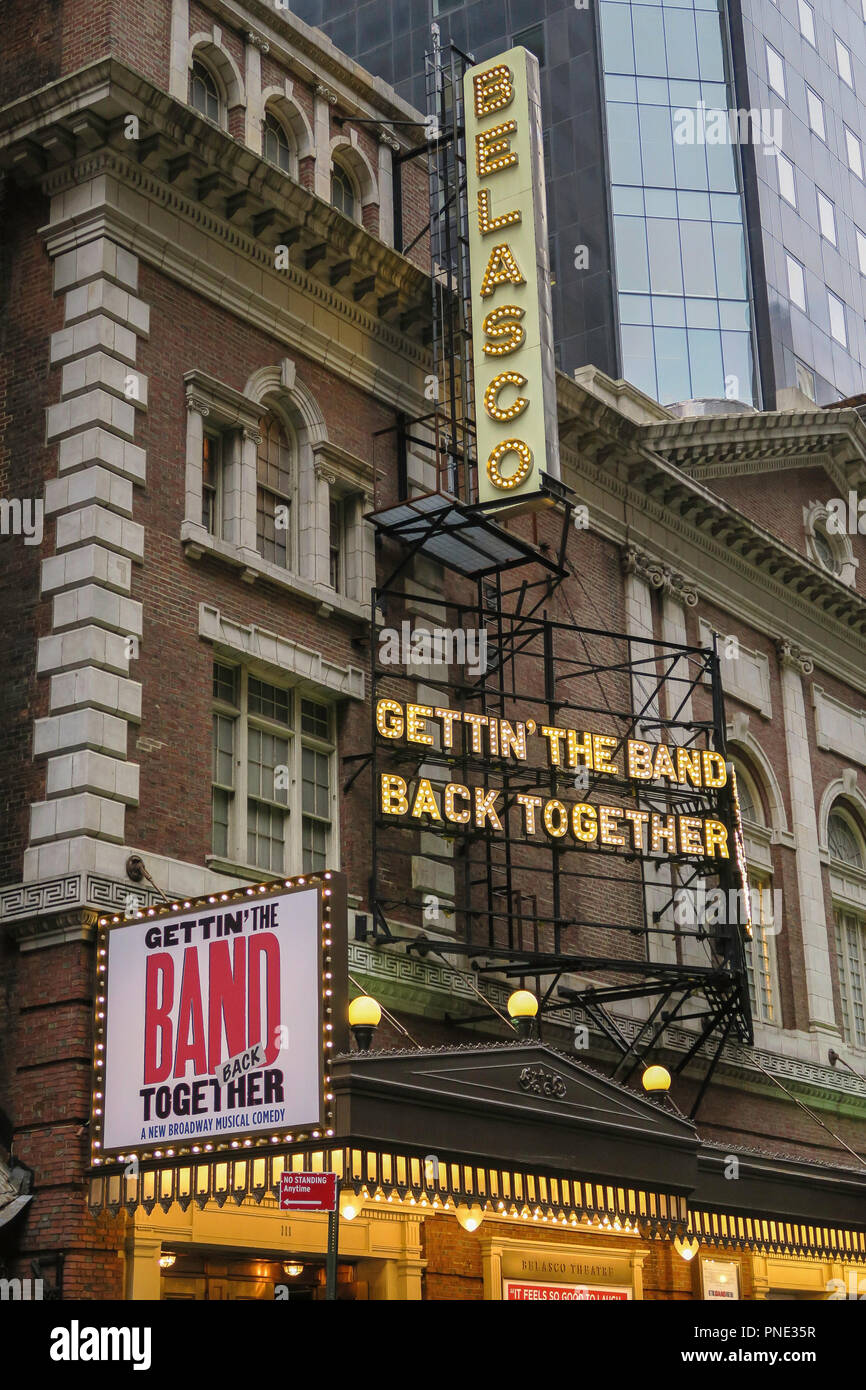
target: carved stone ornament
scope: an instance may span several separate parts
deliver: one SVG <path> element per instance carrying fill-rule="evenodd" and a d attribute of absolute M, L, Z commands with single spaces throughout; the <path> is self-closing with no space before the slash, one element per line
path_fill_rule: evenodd
<path fill-rule="evenodd" d="M 196 395 L 193 390 L 188 390 L 186 394 L 186 403 L 188 412 L 197 412 L 206 418 L 210 412 L 209 406 L 201 397 Z"/>
<path fill-rule="evenodd" d="M 532 1067 L 528 1066 L 523 1068 L 518 1078 L 521 1089 L 529 1093 L 551 1099 L 563 1099 L 566 1094 L 566 1085 L 564 1080 L 560 1075 L 541 1066 Z"/>
<path fill-rule="evenodd" d="M 693 608 L 698 604 L 699 596 L 695 587 L 686 577 L 633 546 L 628 544 L 621 552 L 623 573 L 636 574 L 647 582 L 652 588 L 659 589 L 670 596 L 678 599 L 688 607 Z"/>
<path fill-rule="evenodd" d="M 323 84 L 317 84 L 315 90 L 315 94 L 319 97 L 325 100 L 331 105 L 336 105 L 337 101 L 337 94 Z"/>
<path fill-rule="evenodd" d="M 787 639 L 777 639 L 776 648 L 780 664 L 783 669 L 789 668 L 794 669 L 805 675 L 811 674 L 814 670 L 814 660 L 798 646 Z"/>
<path fill-rule="evenodd" d="M 250 43 L 259 49 L 264 54 L 268 54 L 270 45 L 268 41 L 251 30 L 247 32 L 247 38 Z"/>

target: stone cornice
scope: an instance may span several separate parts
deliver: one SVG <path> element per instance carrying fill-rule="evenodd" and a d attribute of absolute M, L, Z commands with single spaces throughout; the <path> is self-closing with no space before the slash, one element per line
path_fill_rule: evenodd
<path fill-rule="evenodd" d="M 689 584 L 710 600 L 775 638 L 784 637 L 797 644 L 805 639 L 816 662 L 841 676 L 856 689 L 866 689 L 863 650 L 866 627 L 866 599 L 777 538 L 691 476 L 645 446 L 646 428 L 625 417 L 595 394 L 560 374 L 558 388 L 564 479 L 590 507 L 592 528 L 610 539 L 658 557 L 662 565 L 681 572 Z M 670 559 L 662 537 L 670 535 Z M 841 412 L 827 412 L 837 424 Z"/>
<path fill-rule="evenodd" d="M 141 225 L 116 208 L 104 206 L 59 227 L 46 229 L 49 247 L 54 254 L 103 234 L 182 283 L 191 284 L 194 269 L 196 291 L 283 342 L 288 348 L 324 365 L 366 391 L 374 392 L 382 402 L 412 413 L 423 409 L 423 397 L 397 371 L 389 372 L 387 353 L 391 355 L 395 370 L 400 362 L 415 362 L 420 376 L 427 364 L 426 351 L 362 308 L 348 302 L 335 291 L 293 265 L 280 272 L 274 271 L 258 247 L 199 208 L 193 216 L 203 231 L 245 251 L 249 261 L 265 262 L 273 278 L 280 277 L 283 289 L 279 300 L 286 300 L 285 286 L 339 313 L 370 335 L 380 352 L 377 361 L 355 353 L 315 327 L 312 307 L 306 319 L 276 304 L 276 296 L 247 290 L 243 282 L 232 283 L 207 263 L 188 254 L 158 231 Z"/>
<path fill-rule="evenodd" d="M 339 50 L 320 30 L 306 24 L 287 8 L 276 8 L 271 0 L 209 0 L 209 7 L 237 29 L 246 30 L 253 20 L 259 32 L 269 40 L 272 52 L 313 86 L 327 78 L 327 84 L 334 90 L 340 107 L 355 115 L 406 120 L 417 119 L 423 132 L 423 115 L 401 98 L 381 79 L 374 76 Z"/>
<path fill-rule="evenodd" d="M 760 472 L 807 466 L 833 468 L 839 481 L 851 486 L 866 470 L 866 425 L 853 408 L 845 409 L 751 413 L 678 419 L 647 425 L 643 431 L 646 443 L 678 466 L 702 476 L 729 476 L 742 472 Z"/>
<path fill-rule="evenodd" d="M 199 370 L 192 370 L 184 373 L 187 409 L 197 411 L 204 416 L 209 415 L 212 410 L 219 415 L 222 423 L 229 425 L 239 425 L 258 434 L 257 427 L 262 414 L 261 404 L 249 399 L 217 379 Z"/>
<path fill-rule="evenodd" d="M 108 58 L 0 110 L 0 167 L 13 167 L 20 182 L 36 182 L 49 197 L 106 173 L 161 207 L 224 241 L 246 259 L 279 274 L 284 283 L 323 299 L 396 354 L 425 368 L 428 353 L 412 332 L 424 334 L 429 311 L 429 280 L 423 271 L 363 227 L 341 216 L 334 208 L 194 111 L 122 64 Z M 115 114 L 118 107 L 139 118 L 139 139 L 126 140 Z M 285 243 L 291 263 L 275 272 L 275 247 Z M 142 242 L 157 235 L 142 218 L 134 225 Z"/>
<path fill-rule="evenodd" d="M 819 612 L 804 598 L 680 516 L 672 516 L 665 507 L 633 489 L 603 466 L 595 467 L 566 448 L 562 452 L 564 480 L 576 490 L 579 499 L 589 504 L 592 529 L 619 546 L 628 543 L 676 565 L 692 586 L 712 604 L 775 640 L 786 627 L 785 636 L 795 644 L 806 636 L 815 663 L 847 683 L 853 689 L 866 693 L 866 665 L 861 634 Z"/>

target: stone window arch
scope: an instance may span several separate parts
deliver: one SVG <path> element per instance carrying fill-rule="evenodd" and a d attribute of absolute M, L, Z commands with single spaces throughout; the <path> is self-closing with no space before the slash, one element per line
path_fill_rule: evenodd
<path fill-rule="evenodd" d="M 256 458 L 256 548 L 264 560 L 287 570 L 296 569 L 295 555 L 297 465 L 298 450 L 296 438 L 285 411 L 272 403 L 259 422 Z"/>
<path fill-rule="evenodd" d="M 377 178 L 366 156 L 357 143 L 357 132 L 352 131 L 350 140 L 343 136 L 336 137 L 331 141 L 330 154 L 332 175 L 331 190 L 331 199 L 334 203 L 335 188 L 334 175 L 337 170 L 337 181 L 342 184 L 348 183 L 355 196 L 356 206 L 352 220 L 362 223 L 370 230 L 378 233 L 378 226 L 373 226 L 372 222 L 377 220 L 379 197 Z"/>
<path fill-rule="evenodd" d="M 827 502 L 814 501 L 802 509 L 808 557 L 826 572 L 831 574 L 850 587 L 855 585 L 858 562 L 854 555 L 851 537 L 839 527 L 837 513 L 847 508 L 847 498 L 844 507 L 831 509 Z"/>
<path fill-rule="evenodd" d="M 223 115 L 226 106 L 224 93 L 209 66 L 200 58 L 194 57 L 190 68 L 189 81 L 189 102 L 201 114 L 218 124 L 223 124 Z"/>
<path fill-rule="evenodd" d="M 192 36 L 190 44 L 188 103 L 223 128 L 227 130 L 229 113 L 236 108 L 245 106 L 245 91 L 243 79 L 231 54 L 215 40 L 212 34 L 199 33 Z M 202 97 L 207 89 L 212 86 L 218 96 L 218 112 L 215 118 L 207 108 L 207 102 L 200 104 L 195 97 Z"/>
<path fill-rule="evenodd" d="M 358 194 L 352 178 L 340 162 L 336 161 L 332 164 L 331 177 L 331 204 L 340 212 L 351 221 L 357 221 L 360 207 Z"/>
<path fill-rule="evenodd" d="M 262 155 L 299 182 L 302 168 L 314 159 L 314 142 L 309 122 L 300 107 L 280 88 L 272 86 L 265 89 L 262 94 L 262 102 L 264 113 L 262 124 Z M 274 141 L 268 138 L 268 130 L 276 127 L 281 130 L 288 149 L 288 167 L 279 159 L 273 157 Z M 279 135 L 274 130 L 274 136 L 279 144 Z"/>

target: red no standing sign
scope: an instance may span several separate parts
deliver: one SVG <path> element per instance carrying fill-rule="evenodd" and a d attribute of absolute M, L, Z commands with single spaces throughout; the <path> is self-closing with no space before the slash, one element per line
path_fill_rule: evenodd
<path fill-rule="evenodd" d="M 280 1209 L 292 1211 L 333 1212 L 337 1204 L 337 1175 L 333 1173 L 314 1173 L 310 1172 L 292 1173 L 284 1172 L 281 1176 Z"/>

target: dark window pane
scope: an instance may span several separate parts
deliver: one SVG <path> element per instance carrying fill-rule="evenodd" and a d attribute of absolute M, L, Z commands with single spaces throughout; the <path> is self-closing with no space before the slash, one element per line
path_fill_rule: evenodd
<path fill-rule="evenodd" d="M 301 703 L 301 725 L 303 733 L 327 740 L 330 735 L 330 712 L 329 707 L 304 698 Z"/>
<path fill-rule="evenodd" d="M 215 662 L 213 670 L 213 694 L 214 698 L 223 700 L 232 704 L 236 704 L 236 668 Z"/>
<path fill-rule="evenodd" d="M 285 724 L 289 723 L 290 696 L 288 691 L 264 682 L 251 675 L 248 682 L 248 696 L 249 712 Z"/>
<path fill-rule="evenodd" d="M 525 48 L 537 58 L 540 66 L 545 67 L 545 37 L 543 24 L 538 24 L 513 35 L 512 45 Z"/>

